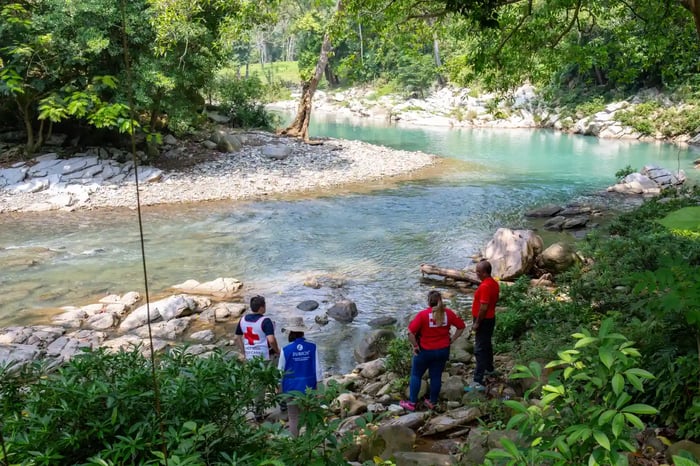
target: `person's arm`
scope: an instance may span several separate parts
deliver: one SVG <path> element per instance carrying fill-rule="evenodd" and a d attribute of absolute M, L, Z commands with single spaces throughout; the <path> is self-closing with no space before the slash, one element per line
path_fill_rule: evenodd
<path fill-rule="evenodd" d="M 488 310 L 488 303 L 481 302 L 480 305 L 478 314 L 477 318 L 472 327 L 472 329 L 475 333 L 477 331 L 482 320 L 486 317 Z"/>
<path fill-rule="evenodd" d="M 241 354 L 245 355 L 245 350 L 243 340 L 241 335 L 235 335 L 234 338 L 234 343 L 236 347 L 237 347 Z"/>
<path fill-rule="evenodd" d="M 452 336 L 450 339 L 450 344 L 451 344 L 459 338 L 464 331 L 464 327 L 462 328 L 457 328 L 456 332 Z"/>
<path fill-rule="evenodd" d="M 273 335 L 267 335 L 267 341 L 270 348 L 274 354 L 278 354 L 279 355 L 281 353 L 275 336 Z"/>
<path fill-rule="evenodd" d="M 411 344 L 413 348 L 413 352 L 414 354 L 418 354 L 420 352 L 420 348 L 416 338 L 415 334 L 409 331 L 408 334 L 408 339 Z"/>

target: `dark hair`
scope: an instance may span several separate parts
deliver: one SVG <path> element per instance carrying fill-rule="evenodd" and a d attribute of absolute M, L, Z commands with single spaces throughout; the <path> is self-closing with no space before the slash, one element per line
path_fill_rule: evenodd
<path fill-rule="evenodd" d="M 301 338 L 304 336 L 304 332 L 294 331 L 290 331 L 288 335 L 288 338 L 290 343 L 294 341 L 299 338 Z"/>
<path fill-rule="evenodd" d="M 265 307 L 265 299 L 263 296 L 257 295 L 250 299 L 250 308 L 253 313 L 257 313 L 260 309 Z"/>
<path fill-rule="evenodd" d="M 483 259 L 477 264 L 477 268 L 479 268 L 485 273 L 489 276 L 491 276 L 492 271 L 492 267 L 491 263 L 487 260 Z"/>

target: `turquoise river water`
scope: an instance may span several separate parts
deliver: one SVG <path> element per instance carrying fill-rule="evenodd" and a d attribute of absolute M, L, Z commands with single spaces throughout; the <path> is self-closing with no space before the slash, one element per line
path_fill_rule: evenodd
<path fill-rule="evenodd" d="M 313 299 L 321 303 L 319 310 L 305 314 L 307 324 L 341 297 L 356 301 L 360 314 L 351 325 L 334 322 L 309 334 L 320 345 L 327 369 L 349 370 L 353 364 L 352 349 L 371 328 L 366 323 L 373 318 L 388 315 L 397 317 L 401 328 L 411 314 L 422 307 L 430 284 L 421 282 L 418 265 L 425 262 L 453 268 L 465 267 L 498 227 L 533 227 L 523 216 L 524 211 L 543 204 L 581 200 L 596 203 L 604 202 L 597 194 L 614 181 L 614 172 L 628 165 L 638 168 L 650 162 L 672 169 L 682 168 L 693 176 L 692 161 L 698 153 L 671 145 L 602 140 L 547 131 L 408 128 L 329 121 L 315 122 L 312 135 L 357 139 L 408 150 L 421 150 L 448 158 L 442 168 L 398 183 L 377 183 L 372 190 L 344 190 L 321 196 L 238 203 L 225 202 L 145 208 L 144 217 L 150 290 L 153 295 L 163 294 L 169 286 L 193 278 L 203 282 L 222 276 L 238 278 L 246 284 L 246 297 L 259 292 L 267 297 L 269 314 L 281 323 L 288 314 L 302 314 L 294 307 L 302 300 Z M 144 290 L 137 222 L 135 211 L 114 211 L 26 214 L 0 217 L 0 326 L 46 322 L 59 306 L 94 303 L 102 294 Z M 343 287 L 313 289 L 302 286 L 305 279 L 312 276 L 329 276 L 343 279 Z M 460 308 L 468 304 L 464 298 L 453 302 Z"/>

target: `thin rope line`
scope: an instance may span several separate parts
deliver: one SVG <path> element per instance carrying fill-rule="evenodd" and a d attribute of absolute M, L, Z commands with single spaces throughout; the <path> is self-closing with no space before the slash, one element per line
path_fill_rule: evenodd
<path fill-rule="evenodd" d="M 148 335 L 150 350 L 151 373 L 154 391 L 154 397 L 155 409 L 159 424 L 161 441 L 161 447 L 164 458 L 165 466 L 168 466 L 168 460 L 167 447 L 165 439 L 165 430 L 163 422 L 161 407 L 159 386 L 156 374 L 155 352 L 153 342 L 150 312 L 150 304 L 147 268 L 145 252 L 145 246 L 139 188 L 138 165 L 138 160 L 136 156 L 136 148 L 134 130 L 134 123 L 135 117 L 133 99 L 133 86 L 128 45 L 126 38 L 126 11 L 125 0 L 121 0 L 122 26 L 122 37 L 127 86 L 127 94 L 129 106 L 132 159 L 133 161 L 136 192 L 137 212 L 141 253 L 146 301 Z"/>

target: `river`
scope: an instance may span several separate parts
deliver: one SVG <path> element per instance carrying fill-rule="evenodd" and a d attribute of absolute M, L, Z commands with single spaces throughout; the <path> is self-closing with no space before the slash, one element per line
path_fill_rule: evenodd
<path fill-rule="evenodd" d="M 145 244 L 151 294 L 159 295 L 171 285 L 193 278 L 203 282 L 220 276 L 235 277 L 246 283 L 246 297 L 259 292 L 267 297 L 269 315 L 281 322 L 289 314 L 302 313 L 294 308 L 300 301 L 311 299 L 321 302 L 320 310 L 305 314 L 307 324 L 342 297 L 356 301 L 360 316 L 350 325 L 334 322 L 309 334 L 320 345 L 326 366 L 333 371 L 349 370 L 353 364 L 352 349 L 369 330 L 368 321 L 379 316 L 396 316 L 402 326 L 411 314 L 423 307 L 429 285 L 420 282 L 419 263 L 427 262 L 449 267 L 463 267 L 499 226 L 530 226 L 523 214 L 527 209 L 548 203 L 598 199 L 594 194 L 614 182 L 614 172 L 628 165 L 638 169 L 648 162 L 691 173 L 695 151 L 670 145 L 603 140 L 548 131 L 475 129 L 403 128 L 327 120 L 313 122 L 312 135 L 357 139 L 409 150 L 421 150 L 448 158 L 439 171 L 428 171 L 423 176 L 394 183 L 378 183 L 358 191 L 341 190 L 333 195 L 239 203 L 222 202 L 147 208 L 144 212 Z M 0 326 L 44 322 L 62 306 L 94 302 L 104 294 L 144 290 L 137 219 L 134 211 L 104 211 L 92 212 L 24 214 L 0 217 L 0 258 L 3 264 L 0 276 Z M 344 282 L 341 287 L 304 288 L 305 278 L 325 275 Z M 460 309 L 468 304 L 462 297 L 451 302 Z"/>

